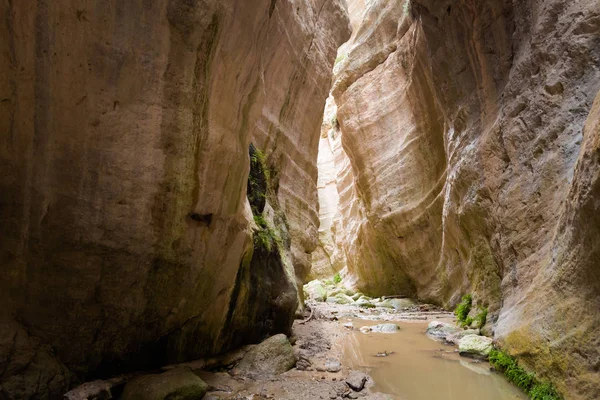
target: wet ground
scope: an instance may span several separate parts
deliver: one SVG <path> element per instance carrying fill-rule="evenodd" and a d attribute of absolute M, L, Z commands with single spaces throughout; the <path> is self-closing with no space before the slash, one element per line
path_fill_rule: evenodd
<path fill-rule="evenodd" d="M 460 357 L 453 347 L 433 340 L 424 335 L 427 324 L 433 320 L 452 321 L 452 315 L 441 310 L 425 307 L 409 312 L 398 312 L 387 309 L 361 309 L 355 306 L 323 303 L 312 303 L 313 314 L 309 321 L 295 321 L 293 329 L 294 348 L 299 360 L 296 368 L 276 377 L 261 379 L 234 377 L 225 372 L 204 372 L 200 377 L 212 387 L 206 399 L 279 399 L 286 400 L 358 398 L 370 400 L 396 399 L 407 400 L 526 400 L 525 396 L 498 373 L 491 372 L 488 363 Z M 344 381 L 352 369 L 366 373 L 369 377 L 365 389 L 359 392 L 351 391 Z M 360 326 L 377 324 L 383 321 L 393 321 L 400 326 L 399 332 L 387 334 L 381 333 L 361 333 Z"/>

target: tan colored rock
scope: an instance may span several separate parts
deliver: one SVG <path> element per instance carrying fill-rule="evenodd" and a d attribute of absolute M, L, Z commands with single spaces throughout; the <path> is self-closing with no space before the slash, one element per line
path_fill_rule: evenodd
<path fill-rule="evenodd" d="M 197 376 L 188 368 L 176 368 L 160 374 L 153 374 L 136 377 L 126 384 L 121 399 L 124 400 L 168 400 L 172 399 L 185 400 L 201 400 L 207 392 L 208 385 Z"/>
<path fill-rule="evenodd" d="M 597 266 L 600 226 L 596 218 L 600 196 L 596 190 L 598 119 L 597 109 L 589 110 L 600 87 L 599 1 L 569 2 L 562 0 L 498 2 L 412 0 L 399 2 L 375 1 L 369 3 L 343 63 L 336 67 L 336 80 L 333 89 L 344 152 L 336 163 L 343 231 L 341 236 L 350 275 L 354 275 L 361 291 L 373 295 L 409 294 L 453 308 L 464 293 L 473 293 L 475 307 L 487 307 L 497 340 L 543 378 L 550 378 L 569 399 L 600 398 L 600 382 L 597 371 L 599 342 L 592 329 L 599 324 L 600 280 L 592 265 Z"/>
<path fill-rule="evenodd" d="M 321 121 L 337 47 L 349 36 L 347 16 L 341 1 L 179 0 L 77 2 L 70 0 L 58 2 L 33 1 L 1 3 L 0 33 L 0 188 L 0 307 L 9 320 L 18 319 L 41 348 L 53 348 L 56 353 L 46 352 L 56 373 L 35 375 L 34 364 L 25 369 L 4 368 L 22 363 L 2 345 L 0 386 L 6 391 L 18 386 L 11 375 L 22 373 L 37 379 L 37 385 L 25 385 L 17 397 L 64 393 L 69 381 L 62 364 L 84 379 L 103 373 L 189 359 L 224 351 L 245 341 L 257 341 L 265 335 L 289 329 L 297 301 L 296 287 L 308 274 L 310 255 L 317 245 L 316 162 Z M 246 197 L 249 162 L 248 149 L 251 142 L 265 152 L 273 186 L 266 218 L 283 234 L 275 254 L 262 259 L 252 252 L 254 223 Z M 11 339 L 20 328 L 0 333 Z"/>

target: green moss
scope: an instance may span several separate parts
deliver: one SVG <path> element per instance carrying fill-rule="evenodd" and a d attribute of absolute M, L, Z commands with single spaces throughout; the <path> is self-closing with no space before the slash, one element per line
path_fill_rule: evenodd
<path fill-rule="evenodd" d="M 483 307 L 475 317 L 474 320 L 476 323 L 478 328 L 480 328 L 484 326 L 486 322 L 487 319 L 488 309 Z"/>
<path fill-rule="evenodd" d="M 336 284 L 340 283 L 342 280 L 341 276 L 340 276 L 339 272 L 334 275 L 333 282 Z"/>
<path fill-rule="evenodd" d="M 471 309 L 472 305 L 472 296 L 469 294 L 467 294 L 462 297 L 461 303 L 457 306 L 455 310 L 455 314 L 459 322 L 462 326 L 471 325 L 467 324 L 467 320 L 470 319 L 470 323 L 473 320 L 467 317 Z"/>
<path fill-rule="evenodd" d="M 266 202 L 267 189 L 268 189 L 270 177 L 269 170 L 267 166 L 266 157 L 263 152 L 251 144 L 249 149 L 250 159 L 250 171 L 248 179 L 247 191 L 247 195 L 254 215 L 260 215 L 264 209 Z"/>
<path fill-rule="evenodd" d="M 520 388 L 534 400 L 562 400 L 562 396 L 558 393 L 550 383 L 539 381 L 534 374 L 528 372 L 519 366 L 516 359 L 501 350 L 493 349 L 489 355 L 489 362 L 498 370 L 504 373 L 508 380 Z"/>
<path fill-rule="evenodd" d="M 271 253 L 277 246 L 282 249 L 282 243 L 280 238 L 272 227 L 267 222 L 262 215 L 255 215 L 254 218 L 255 223 L 258 225 L 259 229 L 255 233 L 253 238 L 254 240 L 254 246 L 255 250 L 263 250 L 267 253 Z"/>

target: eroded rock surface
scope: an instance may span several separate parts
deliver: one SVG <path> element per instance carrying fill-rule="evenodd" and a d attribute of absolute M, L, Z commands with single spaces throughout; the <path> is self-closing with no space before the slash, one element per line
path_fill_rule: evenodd
<path fill-rule="evenodd" d="M 542 377 L 551 379 L 563 393 L 576 400 L 600 397 L 599 344 L 593 328 L 600 323 L 600 289 L 597 269 L 600 240 L 598 177 L 598 106 L 591 107 L 600 87 L 600 1 L 580 2 L 557 0 L 506 2 L 408 0 L 395 2 L 375 0 L 366 5 L 360 24 L 335 71 L 337 77 L 332 91 L 337 107 L 338 132 L 343 152 L 336 161 L 342 243 L 350 274 L 356 276 L 359 289 L 371 295 L 412 295 L 453 308 L 465 293 L 473 293 L 474 306 L 489 308 L 488 320 L 499 343 Z"/>
<path fill-rule="evenodd" d="M 61 396 L 73 380 L 71 372 L 81 379 L 221 352 L 247 341 L 257 341 L 269 333 L 288 330 L 297 304 L 296 282 L 305 279 L 317 241 L 316 162 L 321 121 L 337 47 L 349 37 L 348 19 L 341 1 L 175 0 L 78 2 L 58 1 L 2 2 L 0 32 L 0 136 L 0 262 L 0 307 L 9 322 L 0 324 L 0 387 L 8 399 L 40 395 Z M 250 142 L 263 152 L 271 181 L 263 217 L 277 234 L 275 247 L 258 258 L 253 239 L 261 229 L 254 221 L 246 196 Z M 29 349 L 14 354 L 13 348 Z"/>

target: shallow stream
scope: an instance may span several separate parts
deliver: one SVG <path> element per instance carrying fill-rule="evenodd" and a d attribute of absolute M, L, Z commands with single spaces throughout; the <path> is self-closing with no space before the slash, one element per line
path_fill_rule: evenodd
<path fill-rule="evenodd" d="M 427 322 L 395 322 L 401 327 L 399 332 L 390 334 L 378 333 L 363 333 L 358 330 L 361 326 L 378 324 L 377 322 L 354 319 L 341 319 L 340 323 L 353 322 L 353 329 L 348 331 L 339 343 L 342 348 L 345 366 L 368 373 L 375 382 L 374 391 L 393 395 L 402 400 L 526 400 L 527 398 L 520 390 L 512 385 L 499 373 L 491 372 L 487 362 L 480 362 L 459 356 L 454 347 L 432 340 L 425 335 Z M 385 352 L 388 356 L 376 356 Z"/>

